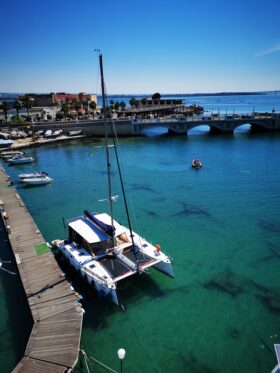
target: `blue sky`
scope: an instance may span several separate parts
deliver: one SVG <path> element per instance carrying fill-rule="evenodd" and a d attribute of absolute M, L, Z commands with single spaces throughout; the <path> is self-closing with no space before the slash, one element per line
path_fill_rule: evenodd
<path fill-rule="evenodd" d="M 120 1 L 110 0 L 105 1 L 41 0 L 3 0 L 1 7 L 0 92 L 42 92 L 59 91 L 100 93 L 98 67 L 98 59 L 94 49 L 98 48 L 102 50 L 107 91 L 112 94 L 161 93 L 184 93 L 240 91 L 280 90 L 280 28 L 279 24 L 280 0 L 238 0 L 234 1 L 220 0 L 162 0 Z"/>

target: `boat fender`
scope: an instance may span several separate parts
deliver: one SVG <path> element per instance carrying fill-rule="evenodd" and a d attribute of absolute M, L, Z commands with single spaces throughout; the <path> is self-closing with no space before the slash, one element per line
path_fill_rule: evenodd
<path fill-rule="evenodd" d="M 7 212 L 5 210 L 2 215 L 5 220 L 7 220 L 9 217 Z"/>
<path fill-rule="evenodd" d="M 157 252 L 160 252 L 161 251 L 161 247 L 160 244 L 156 244 L 155 246 L 157 250 Z"/>

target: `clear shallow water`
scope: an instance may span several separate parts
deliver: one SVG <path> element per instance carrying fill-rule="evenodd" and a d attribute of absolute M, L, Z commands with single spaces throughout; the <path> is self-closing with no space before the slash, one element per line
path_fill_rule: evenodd
<path fill-rule="evenodd" d="M 232 136 L 210 136 L 197 130 L 188 136 L 174 137 L 164 136 L 121 140 L 121 155 L 125 166 L 126 186 L 137 216 L 137 231 L 154 243 L 160 243 L 163 250 L 173 258 L 175 276 L 173 280 L 154 270 L 150 271 L 151 275 L 120 284 L 125 312 L 105 301 L 94 296 L 75 278 L 75 285 L 85 296 L 84 306 L 86 311 L 81 343 L 86 352 L 115 369 L 119 367 L 117 349 L 123 346 L 127 351 L 123 371 L 133 372 L 268 372 L 277 364 L 272 343 L 280 343 L 280 288 L 279 284 L 280 248 L 280 161 L 279 156 L 280 134 L 254 134 L 240 131 Z M 97 202 L 106 196 L 103 150 L 97 148 L 99 141 L 90 140 L 68 144 L 44 147 L 30 151 L 36 158 L 36 164 L 7 168 L 14 178 L 21 170 L 46 170 L 55 179 L 52 185 L 39 188 L 17 187 L 46 240 L 66 237 L 61 218 L 79 215 L 85 208 L 101 211 L 107 208 L 106 202 Z M 14 303 L 17 299 L 17 308 L 25 304 L 18 281 L 1 273 L 1 306 L 0 327 L 5 343 L 1 337 L 0 356 L 7 373 L 15 363 L 26 340 L 18 326 L 13 324 L 18 318 Z M 193 170 L 190 165 L 195 154 L 204 162 L 202 170 Z M 113 208 L 120 221 L 125 223 L 120 198 Z M 15 282 L 20 299 L 11 296 L 11 281 Z M 120 195 L 120 188 L 114 177 L 113 192 Z M 86 372 L 86 368 L 79 363 L 80 371 Z M 6 302 L 7 293 L 14 301 Z M 30 327 L 27 316 L 25 332 Z M 105 371 L 95 365 L 96 372 Z"/>

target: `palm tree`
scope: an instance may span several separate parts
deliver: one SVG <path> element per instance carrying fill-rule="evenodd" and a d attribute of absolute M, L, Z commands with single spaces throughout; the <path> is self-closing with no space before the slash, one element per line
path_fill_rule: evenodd
<path fill-rule="evenodd" d="M 135 97 L 132 97 L 129 101 L 130 106 L 132 107 L 135 106 L 133 107 L 138 107 L 138 103 L 139 104 Z"/>
<path fill-rule="evenodd" d="M 147 97 L 146 99 L 145 97 L 141 99 L 141 103 L 143 107 L 144 106 L 147 104 Z"/>
<path fill-rule="evenodd" d="M 20 110 L 22 106 L 20 101 L 18 100 L 17 99 L 14 103 L 13 108 L 16 109 L 17 114 L 17 118 L 19 118 L 19 110 Z"/>
<path fill-rule="evenodd" d="M 123 101 L 121 101 L 120 104 L 122 110 L 123 112 L 126 106 L 126 103 Z"/>
<path fill-rule="evenodd" d="M 67 116 L 69 112 L 69 105 L 67 104 L 63 104 L 61 108 L 61 112 L 65 113 L 64 114 L 64 117 L 68 117 Z"/>
<path fill-rule="evenodd" d="M 114 105 L 114 109 L 117 111 L 119 111 L 120 106 L 120 102 L 116 101 Z"/>
<path fill-rule="evenodd" d="M 29 112 L 29 111 L 32 107 L 32 102 L 30 98 L 26 95 L 24 97 L 23 95 L 22 102 L 23 100 L 23 105 L 26 109 L 27 110 L 27 114 L 28 118 L 30 117 Z"/>
<path fill-rule="evenodd" d="M 161 98 L 161 97 L 160 93 L 156 93 L 152 95 L 152 99 L 155 100 L 160 100 Z"/>
<path fill-rule="evenodd" d="M 1 110 L 2 109 L 4 113 L 5 119 L 6 125 L 8 120 L 8 116 L 9 104 L 6 102 L 2 102 L 1 106 Z"/>
<path fill-rule="evenodd" d="M 89 108 L 94 111 L 96 109 L 97 105 L 95 101 L 91 101 L 89 104 Z"/>

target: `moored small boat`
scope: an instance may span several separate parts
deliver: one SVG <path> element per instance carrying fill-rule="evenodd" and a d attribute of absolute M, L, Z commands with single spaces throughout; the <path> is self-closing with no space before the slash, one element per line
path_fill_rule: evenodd
<path fill-rule="evenodd" d="M 22 179 L 37 178 L 42 178 L 47 176 L 49 175 L 45 172 L 44 171 L 40 172 L 34 171 L 36 172 L 31 173 L 27 173 L 19 174 L 18 177 Z"/>
<path fill-rule="evenodd" d="M 50 177 L 46 176 L 44 177 L 34 177 L 22 179 L 22 181 L 25 185 L 32 186 L 37 186 L 49 184 L 52 180 Z"/>
<path fill-rule="evenodd" d="M 23 156 L 24 154 L 24 152 L 20 151 L 5 151 L 1 152 L 1 158 L 5 160 L 8 160 L 6 159 L 11 158 L 15 156 Z"/>
<path fill-rule="evenodd" d="M 193 159 L 192 162 L 192 168 L 194 168 L 198 169 L 202 167 L 202 164 L 200 160 L 198 159 Z"/>
<path fill-rule="evenodd" d="M 75 136 L 83 134 L 82 133 L 82 131 L 80 130 L 72 130 L 74 131 L 69 131 L 68 136 Z"/>
<path fill-rule="evenodd" d="M 8 158 L 7 160 L 10 165 L 17 164 L 19 164 L 30 163 L 34 161 L 34 158 L 33 157 L 21 156 L 14 156 L 16 157 Z"/>
<path fill-rule="evenodd" d="M 0 139 L 0 148 L 7 148 L 12 146 L 13 142 L 12 140 L 6 139 Z"/>

